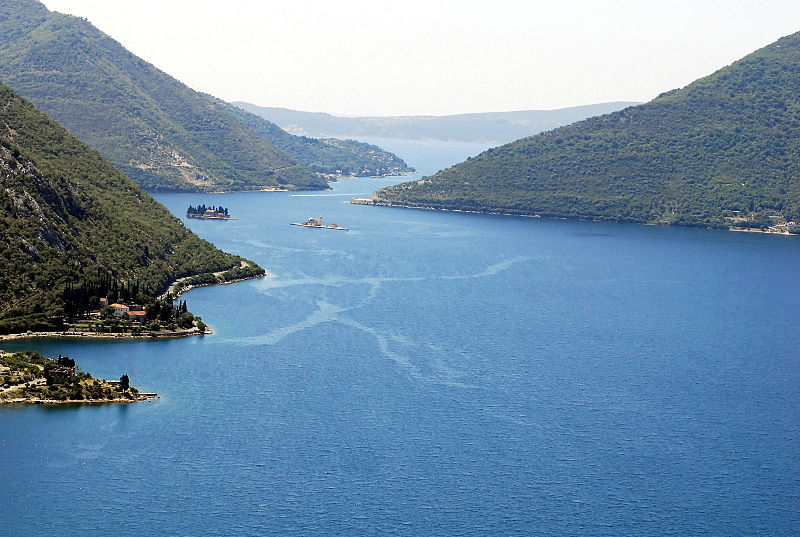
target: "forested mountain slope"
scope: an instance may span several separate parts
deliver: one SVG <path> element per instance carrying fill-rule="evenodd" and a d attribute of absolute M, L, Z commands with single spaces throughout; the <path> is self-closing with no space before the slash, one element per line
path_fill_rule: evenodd
<path fill-rule="evenodd" d="M 220 100 L 193 90 L 134 55 L 83 19 L 50 11 L 37 0 L 4 0 L 0 4 L 0 80 L 60 122 L 142 186 L 147 188 L 171 190 L 247 190 L 265 187 L 326 188 L 326 181 L 310 170 L 302 160 L 305 154 L 292 155 L 277 147 L 231 112 L 232 107 Z M 365 168 L 372 162 L 370 155 L 359 155 Z M 333 163 L 322 162 L 324 170 L 334 172 Z"/>
<path fill-rule="evenodd" d="M 668 92 L 650 102 L 560 128 L 487 151 L 474 158 L 422 180 L 380 190 L 372 196 L 377 203 L 434 208 L 701 226 L 767 225 L 769 215 L 781 215 L 790 221 L 800 218 L 800 34 L 793 34 L 681 89 Z"/>
<path fill-rule="evenodd" d="M 242 259 L 219 250 L 187 229 L 161 205 L 89 147 L 7 87 L 0 85 L 0 268 L 0 332 L 57 327 L 65 313 L 78 306 L 71 301 L 83 290 L 103 279 L 111 279 L 128 290 L 132 299 L 143 300 L 152 298 L 165 289 L 169 281 L 179 277 L 220 271 L 239 267 Z M 253 275 L 264 270 L 251 263 Z"/>

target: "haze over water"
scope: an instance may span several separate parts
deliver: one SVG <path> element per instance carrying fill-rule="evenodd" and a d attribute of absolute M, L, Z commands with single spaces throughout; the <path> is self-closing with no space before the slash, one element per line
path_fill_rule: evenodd
<path fill-rule="evenodd" d="M 117 378 L 125 372 L 139 389 L 159 392 L 161 399 L 150 403 L 66 408 L 0 407 L 0 535 L 437 535 L 800 535 L 800 334 L 796 313 L 800 243 L 796 238 L 702 230 L 446 213 L 348 205 L 346 200 L 407 178 L 341 179 L 330 192 L 209 195 L 165 194 L 156 197 L 180 217 L 189 204 L 224 205 L 238 221 L 185 223 L 220 248 L 255 260 L 273 274 L 269 279 L 194 290 L 184 296 L 191 310 L 213 326 L 215 335 L 170 341 L 140 342 L 31 341 L 2 344 L 6 351 L 37 347 L 45 355 L 67 354 L 97 377 Z M 478 152 L 482 145 L 382 141 L 426 175 Z M 288 223 L 318 216 L 351 229 L 347 233 L 292 227 Z"/>

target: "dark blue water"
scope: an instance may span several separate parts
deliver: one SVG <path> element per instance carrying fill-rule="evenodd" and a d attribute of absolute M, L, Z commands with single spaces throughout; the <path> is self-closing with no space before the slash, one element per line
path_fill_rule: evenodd
<path fill-rule="evenodd" d="M 214 336 L 155 342 L 79 342 L 68 340 L 4 344 L 7 351 L 35 346 L 44 354 L 67 354 L 97 376 L 115 378 L 126 372 L 135 386 L 160 393 L 160 400 L 136 405 L 63 408 L 0 408 L 0 535 L 599 535 L 799 535 L 800 529 L 800 334 L 798 316 L 800 241 L 795 238 L 613 224 L 529 219 L 352 206 L 346 200 L 398 179 L 345 179 L 331 192 L 158 196 L 176 215 L 196 203 L 224 205 L 241 220 L 224 222 L 189 221 L 187 225 L 222 248 L 255 260 L 274 274 L 269 279 L 195 290 L 185 295 L 190 307 L 214 328 Z M 318 215 L 352 229 L 347 233 L 292 227 L 287 223 Z M 447 165 L 446 145 L 418 158 Z M 430 174 L 412 159 L 420 147 L 400 155 Z"/>

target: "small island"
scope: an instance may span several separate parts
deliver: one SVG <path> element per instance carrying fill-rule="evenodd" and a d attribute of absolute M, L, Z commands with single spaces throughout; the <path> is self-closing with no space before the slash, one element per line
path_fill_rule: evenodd
<path fill-rule="evenodd" d="M 301 223 L 297 222 L 290 223 L 290 225 L 306 227 L 313 228 L 325 229 L 338 230 L 348 231 L 348 228 L 342 227 L 336 224 L 323 224 L 322 219 L 322 215 L 318 218 L 310 218 L 306 221 Z"/>
<path fill-rule="evenodd" d="M 229 217 L 228 208 L 218 207 L 207 207 L 203 204 L 196 207 L 190 205 L 187 210 L 186 216 L 190 218 L 196 218 L 218 220 L 235 220 L 236 218 Z"/>
<path fill-rule="evenodd" d="M 82 371 L 71 358 L 59 355 L 57 359 L 47 358 L 34 351 L 10 353 L 0 350 L 0 404 L 63 404 L 67 403 L 76 404 L 121 403 L 135 402 L 156 398 L 156 393 L 141 392 L 130 385 L 128 374 L 122 375 L 119 381 L 113 380 L 95 379 L 88 373 Z"/>

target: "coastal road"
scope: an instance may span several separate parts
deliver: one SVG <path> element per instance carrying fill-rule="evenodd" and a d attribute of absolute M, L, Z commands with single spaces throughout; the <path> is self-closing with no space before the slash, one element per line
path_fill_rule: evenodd
<path fill-rule="evenodd" d="M 173 282 L 163 294 L 159 296 L 159 300 L 165 300 L 168 295 L 171 294 L 176 298 L 181 295 L 176 295 L 174 294 L 176 286 L 180 283 L 194 276 L 188 276 L 177 279 Z M 240 268 L 246 268 L 250 265 L 247 261 L 241 261 L 241 265 Z M 227 270 L 223 271 L 211 273 L 216 277 L 223 275 Z M 183 290 L 183 292 L 189 291 L 192 287 Z"/>
<path fill-rule="evenodd" d="M 20 384 L 13 385 L 8 388 L 4 388 L 0 386 L 0 393 L 3 393 L 12 390 L 25 387 L 25 386 L 29 386 L 40 385 L 46 383 L 46 379 L 42 378 L 39 378 Z"/>

